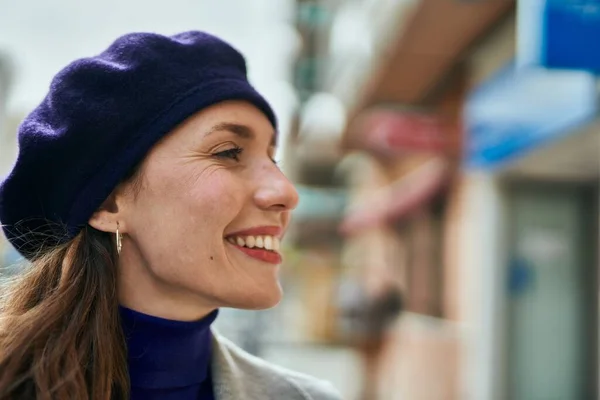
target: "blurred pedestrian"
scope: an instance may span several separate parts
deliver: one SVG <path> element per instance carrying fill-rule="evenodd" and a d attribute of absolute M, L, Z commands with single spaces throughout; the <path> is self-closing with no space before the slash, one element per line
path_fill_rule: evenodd
<path fill-rule="evenodd" d="M 350 345 L 356 349 L 362 360 L 363 368 L 363 385 L 360 400 L 375 400 L 379 398 L 378 391 L 379 381 L 383 374 L 383 359 L 387 346 L 390 341 L 389 328 L 403 308 L 403 301 L 402 294 L 399 288 L 392 285 L 388 286 L 379 293 L 369 296 L 361 290 L 360 286 L 356 285 L 353 301 L 348 301 L 342 307 L 343 317 L 349 321 L 348 328 L 350 332 Z"/>
<path fill-rule="evenodd" d="M 0 325 L 0 399 L 221 399 L 338 399 L 330 384 L 271 365 L 249 355 L 210 329 L 220 307 L 263 310 L 280 302 L 281 290 L 278 280 L 279 243 L 298 199 L 295 189 L 273 162 L 276 140 L 276 119 L 269 104 L 247 81 L 244 56 L 215 36 L 193 31 L 170 36 L 146 33 L 125 34 L 99 55 L 74 61 L 54 77 L 47 96 L 19 127 L 19 155 L 13 170 L 0 187 L 0 219 L 7 238 L 32 264 L 2 299 Z"/>
<path fill-rule="evenodd" d="M 363 232 L 353 240 L 348 240 L 348 246 L 361 255 L 352 259 L 351 273 L 343 280 L 340 288 L 339 307 L 349 344 L 355 348 L 362 360 L 363 368 L 363 384 L 360 400 L 375 400 L 380 398 L 378 387 L 384 373 L 384 356 L 393 339 L 393 335 L 390 329 L 404 308 L 401 273 L 398 264 L 402 263 L 393 231 L 384 227 L 378 227 L 374 231 Z"/>

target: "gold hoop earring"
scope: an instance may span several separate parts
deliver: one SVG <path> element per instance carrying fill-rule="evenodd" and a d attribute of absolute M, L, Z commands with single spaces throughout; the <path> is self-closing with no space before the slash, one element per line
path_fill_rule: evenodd
<path fill-rule="evenodd" d="M 119 232 L 119 224 L 117 221 L 116 238 L 116 243 L 117 251 L 118 255 L 120 255 L 122 247 L 122 236 Z"/>

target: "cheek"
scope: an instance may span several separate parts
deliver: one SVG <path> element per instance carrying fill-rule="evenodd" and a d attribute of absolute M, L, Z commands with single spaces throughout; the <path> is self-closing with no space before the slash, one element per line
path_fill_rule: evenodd
<path fill-rule="evenodd" d="M 214 223 L 227 224 L 231 222 L 243 207 L 243 202 L 244 194 L 239 185 L 236 185 L 236 180 L 228 177 L 226 173 L 215 174 L 200 181 L 196 182 L 196 184 L 182 189 L 188 193 L 183 197 L 181 206 L 185 207 L 190 214 L 188 217 L 193 217 L 194 221 L 207 225 Z"/>
<path fill-rule="evenodd" d="M 237 179 L 228 170 L 214 172 L 194 181 L 171 178 L 153 182 L 139 198 L 135 215 L 135 234 L 139 251 L 154 274 L 164 281 L 187 285 L 199 280 L 208 284 L 217 275 L 210 268 L 198 269 L 198 265 L 208 266 L 212 260 L 216 262 L 222 261 L 223 234 L 228 225 L 239 215 L 245 205 L 246 193 L 241 180 Z"/>
<path fill-rule="evenodd" d="M 220 238 L 224 229 L 238 214 L 244 206 L 244 195 L 243 183 L 238 181 L 232 173 L 226 170 L 216 170 L 195 179 L 177 179 L 172 175 L 163 177 L 149 187 L 149 193 L 138 206 L 142 209 L 137 222 L 149 233 L 159 226 L 165 238 L 152 238 L 159 241 L 164 245 L 172 245 L 184 252 L 183 245 L 193 241 L 195 250 L 199 250 L 197 244 L 199 240 L 211 243 L 217 236 Z"/>

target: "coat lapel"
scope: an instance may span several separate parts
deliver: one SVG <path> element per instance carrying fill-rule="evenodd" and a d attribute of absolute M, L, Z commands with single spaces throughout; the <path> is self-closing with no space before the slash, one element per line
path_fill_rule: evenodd
<path fill-rule="evenodd" d="M 213 329 L 213 349 L 211 366 L 213 381 L 213 387 L 216 400 L 307 400 L 316 398 L 329 399 L 336 399 L 340 398 L 327 386 L 319 383 L 312 378 L 276 367 L 245 352 L 227 339 L 222 337 Z M 322 396 L 314 397 L 314 393 L 322 393 Z"/>
<path fill-rule="evenodd" d="M 213 329 L 213 348 L 212 365 L 214 392 L 216 400 L 260 400 L 264 398 L 264 393 L 260 392 L 259 387 L 253 379 L 247 376 L 246 368 L 237 361 L 235 355 L 225 339 L 223 338 Z"/>

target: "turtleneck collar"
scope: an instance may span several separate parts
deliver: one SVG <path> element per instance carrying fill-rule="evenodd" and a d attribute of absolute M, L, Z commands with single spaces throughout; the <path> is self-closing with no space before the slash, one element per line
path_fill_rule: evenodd
<path fill-rule="evenodd" d="M 210 377 L 211 342 L 212 340 L 210 327 L 218 315 L 218 309 L 212 312 L 201 320 L 188 322 L 169 320 L 144 314 L 121 306 L 120 311 L 128 352 L 128 364 L 132 388 L 157 389 L 164 389 L 198 385 Z"/>

